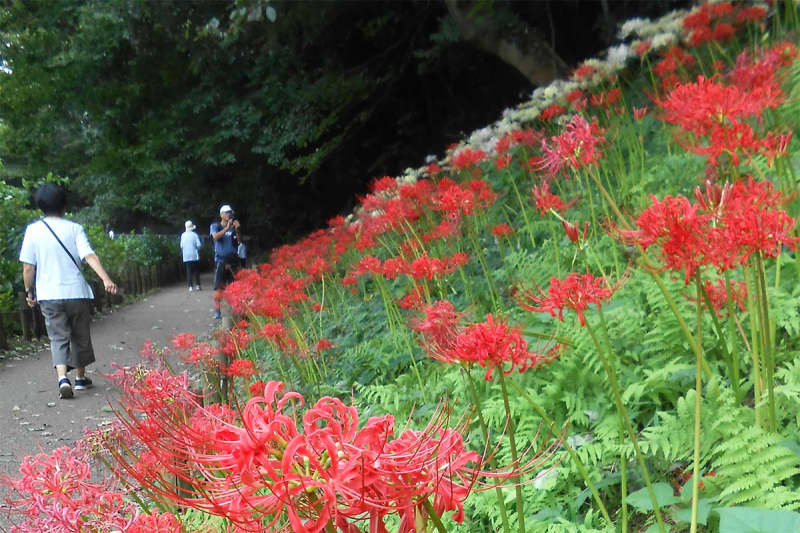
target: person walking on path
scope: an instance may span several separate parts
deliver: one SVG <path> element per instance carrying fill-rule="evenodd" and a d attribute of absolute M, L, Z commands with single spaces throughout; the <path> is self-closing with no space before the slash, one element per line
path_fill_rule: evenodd
<path fill-rule="evenodd" d="M 221 310 L 222 290 L 232 280 L 234 275 L 239 269 L 241 261 L 237 253 L 238 246 L 241 241 L 240 229 L 241 225 L 239 221 L 235 219 L 233 211 L 230 205 L 226 204 L 221 206 L 219 213 L 220 217 L 219 222 L 215 222 L 210 225 L 210 234 L 214 242 L 215 269 L 214 276 L 214 287 L 215 319 L 221 319 Z"/>
<path fill-rule="evenodd" d="M 92 380 L 85 375 L 85 367 L 96 360 L 90 334 L 90 307 L 93 296 L 92 290 L 84 278 L 77 258 L 86 262 L 97 274 L 103 282 L 106 292 L 116 294 L 117 286 L 111 279 L 91 247 L 82 226 L 63 218 L 66 202 L 66 193 L 60 186 L 46 182 L 35 195 L 36 205 L 45 213 L 43 218 L 27 226 L 21 247 L 19 259 L 23 264 L 23 278 L 27 303 L 31 308 L 40 305 L 51 346 L 52 361 L 57 375 L 60 398 L 64 399 L 73 397 L 73 388 L 67 374 L 71 369 L 76 369 L 75 390 L 83 390 L 92 386 Z"/>
<path fill-rule="evenodd" d="M 196 227 L 190 219 L 185 222 L 185 232 L 181 235 L 180 244 L 182 251 L 183 259 L 186 269 L 188 287 L 190 292 L 193 290 L 192 280 L 195 279 L 194 290 L 201 290 L 200 282 L 199 261 L 199 250 L 202 245 L 199 237 L 195 231 Z"/>

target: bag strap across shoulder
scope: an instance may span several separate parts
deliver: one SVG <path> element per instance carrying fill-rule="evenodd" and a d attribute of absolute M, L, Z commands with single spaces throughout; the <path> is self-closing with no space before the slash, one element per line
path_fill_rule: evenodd
<path fill-rule="evenodd" d="M 69 251 L 48 223 L 42 218 L 41 220 L 48 229 L 52 234 L 75 265 L 79 272 L 82 273 L 82 269 L 74 257 Z"/>

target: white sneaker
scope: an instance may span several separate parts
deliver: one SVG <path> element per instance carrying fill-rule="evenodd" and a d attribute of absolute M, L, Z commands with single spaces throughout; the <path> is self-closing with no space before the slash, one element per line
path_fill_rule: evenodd
<path fill-rule="evenodd" d="M 196 291 L 200 291 L 201 289 L 202 288 L 198 285 L 197 287 L 196 285 L 194 290 Z"/>
<path fill-rule="evenodd" d="M 188 288 L 189 292 L 191 292 L 194 290 L 192 289 L 194 288 L 190 287 Z"/>

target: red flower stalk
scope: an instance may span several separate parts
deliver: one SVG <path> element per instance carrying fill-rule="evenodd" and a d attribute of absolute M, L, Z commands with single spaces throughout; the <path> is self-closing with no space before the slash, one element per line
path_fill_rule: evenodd
<path fill-rule="evenodd" d="M 528 311 L 537 312 L 546 312 L 562 321 L 564 309 L 571 309 L 577 313 L 581 327 L 586 324 L 583 312 L 592 304 L 596 305 L 599 309 L 603 303 L 611 298 L 613 291 L 604 278 L 597 278 L 589 273 L 584 274 L 570 273 L 565 279 L 551 278 L 547 293 L 538 288 L 538 295 L 530 291 L 526 291 L 520 299 L 521 306 Z"/>

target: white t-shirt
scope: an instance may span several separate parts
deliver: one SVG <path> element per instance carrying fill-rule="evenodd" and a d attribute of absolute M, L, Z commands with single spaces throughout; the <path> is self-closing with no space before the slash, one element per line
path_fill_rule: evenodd
<path fill-rule="evenodd" d="M 21 262 L 36 266 L 36 296 L 39 301 L 67 299 L 93 299 L 93 293 L 82 274 L 50 231 L 40 220 L 27 225 L 19 256 Z M 76 261 L 82 261 L 85 257 L 94 253 L 90 245 L 84 230 L 79 224 L 57 217 L 46 217 L 47 222 Z"/>

